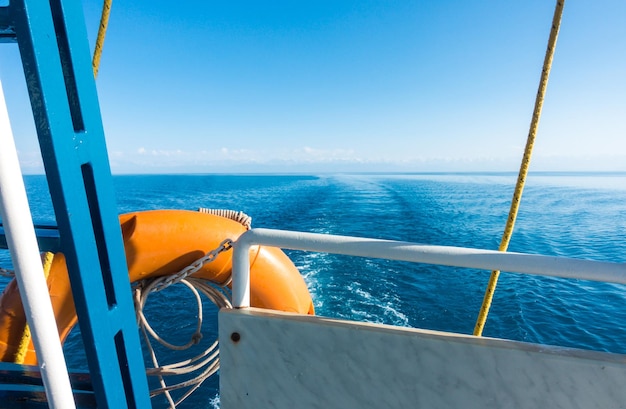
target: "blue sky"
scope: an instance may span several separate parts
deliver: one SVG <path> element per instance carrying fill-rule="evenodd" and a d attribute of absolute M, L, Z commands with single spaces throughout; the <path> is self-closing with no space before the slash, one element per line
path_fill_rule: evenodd
<path fill-rule="evenodd" d="M 528 130 L 554 8 L 553 1 L 369 1 L 365 0 L 269 1 L 184 1 L 127 1 L 115 0 L 97 83 L 112 169 L 116 173 L 416 171 L 514 171 L 518 168 Z M 567 2 L 531 170 L 626 171 L 626 4 L 623 0 L 573 1 Z M 30 173 L 42 170 L 16 45 L 0 46 L 0 69 L 23 170 Z M 100 0 L 84 0 L 84 9 L 92 49 L 98 27 Z"/>

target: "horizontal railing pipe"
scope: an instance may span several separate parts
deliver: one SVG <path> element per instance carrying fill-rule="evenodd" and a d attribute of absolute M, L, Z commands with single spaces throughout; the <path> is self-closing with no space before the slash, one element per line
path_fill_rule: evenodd
<path fill-rule="evenodd" d="M 409 242 L 289 231 L 258 228 L 250 230 L 241 235 L 234 245 L 233 264 L 233 307 L 238 308 L 249 307 L 250 283 L 249 251 L 253 245 L 265 245 L 287 249 L 329 253 L 372 258 L 379 258 L 410 262 L 451 266 L 487 270 L 499 270 L 509 272 L 626 284 L 626 263 L 620 263 L 560 257 L 446 246 L 423 245 Z"/>

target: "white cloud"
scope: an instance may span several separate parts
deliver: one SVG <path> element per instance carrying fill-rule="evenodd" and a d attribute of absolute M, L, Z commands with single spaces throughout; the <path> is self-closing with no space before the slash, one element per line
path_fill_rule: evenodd
<path fill-rule="evenodd" d="M 43 162 L 40 152 L 38 151 L 18 151 L 18 157 L 22 173 L 27 174 L 40 174 L 44 173 L 44 169 Z"/>
<path fill-rule="evenodd" d="M 411 158 L 372 157 L 359 154 L 356 149 L 328 149 L 306 146 L 292 149 L 282 148 L 260 150 L 225 147 L 212 150 L 190 151 L 179 149 L 172 150 L 141 147 L 134 152 L 110 151 L 109 159 L 114 173 L 242 173 L 319 172 L 348 172 L 352 171 L 385 172 L 431 172 L 518 171 L 522 154 L 497 157 L 447 156 L 418 156 Z M 552 155 L 537 153 L 531 161 L 530 171 L 626 171 L 626 155 L 586 155 L 582 156 Z M 26 174 L 41 174 L 44 170 L 40 153 L 36 151 L 20 151 L 19 155 L 22 171 Z"/>
<path fill-rule="evenodd" d="M 510 154 L 497 157 L 462 155 L 437 156 L 425 154 L 411 157 L 407 156 L 401 158 L 381 153 L 365 154 L 358 149 L 324 148 L 307 145 L 294 148 L 255 149 L 223 146 L 218 148 L 200 150 L 166 149 L 142 146 L 134 151 L 110 150 L 109 159 L 114 173 L 184 173 L 225 172 L 229 173 L 246 172 L 342 172 L 359 171 L 424 172 L 435 171 L 439 172 L 506 171 L 518 171 L 522 154 Z M 626 155 L 591 155 L 575 157 L 565 155 L 557 156 L 537 153 L 533 158 L 530 171 L 626 171 Z M 43 165 L 39 152 L 19 152 L 20 162 L 24 173 L 43 173 Z"/>

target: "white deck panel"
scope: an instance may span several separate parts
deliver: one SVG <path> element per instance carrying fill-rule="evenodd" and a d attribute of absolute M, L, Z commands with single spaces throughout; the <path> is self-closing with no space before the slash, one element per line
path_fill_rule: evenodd
<path fill-rule="evenodd" d="M 222 310 L 219 315 L 221 408 L 225 409 L 266 408 L 426 408 L 430 409 L 447 408 L 585 408 L 626 408 L 626 356 L 597 352 L 558 348 L 509 341 L 379 325 L 350 322 L 282 313 L 251 308 L 239 310 Z M 234 333 L 240 334 L 236 343 L 230 336 Z"/>

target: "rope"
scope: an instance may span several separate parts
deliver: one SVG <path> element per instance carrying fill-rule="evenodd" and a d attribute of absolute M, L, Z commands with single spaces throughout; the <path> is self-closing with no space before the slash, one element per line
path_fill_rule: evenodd
<path fill-rule="evenodd" d="M 31 341 L 31 332 L 28 323 L 26 323 L 14 358 L 14 363 L 19 364 L 23 364 Z M 47 252 L 42 255 L 43 270 L 45 279 L 47 280 L 49 275 L 52 263 L 54 256 L 54 254 L 50 252 Z"/>
<path fill-rule="evenodd" d="M 541 77 L 525 149 L 507 221 L 498 251 L 506 251 L 509 245 L 519 208 L 523 191 L 527 176 L 541 112 L 553 59 L 557 39 L 560 26 L 562 13 L 565 0 L 557 0 L 548 43 L 543 65 Z M 491 274 L 474 330 L 474 335 L 481 336 L 484 328 L 498 280 L 500 271 L 494 270 Z"/>
<path fill-rule="evenodd" d="M 218 371 L 219 367 L 219 352 L 217 340 L 199 354 L 192 358 L 168 365 L 160 365 L 151 341 L 151 337 L 162 345 L 180 351 L 188 348 L 198 343 L 201 337 L 202 313 L 198 315 L 196 330 L 187 344 L 183 346 L 175 346 L 166 341 L 152 330 L 143 314 L 143 308 L 150 294 L 155 291 L 150 290 L 151 285 L 149 284 L 141 289 L 139 285 L 135 290 L 135 301 L 139 324 L 151 357 L 154 368 L 146 369 L 147 376 L 156 376 L 161 387 L 150 391 L 151 398 L 164 393 L 171 407 L 174 408 L 195 391 L 205 380 Z M 193 278 L 179 281 L 190 288 L 195 295 L 199 310 L 203 310 L 198 291 L 202 293 L 219 308 L 232 308 L 228 296 L 205 281 Z M 201 372 L 187 380 L 171 385 L 167 385 L 165 380 L 166 376 L 177 376 L 191 374 Z M 190 387 L 175 403 L 169 391 L 176 390 Z"/>
<path fill-rule="evenodd" d="M 241 224 L 248 230 L 251 228 L 252 218 L 246 214 L 240 211 L 221 209 L 217 209 L 199 208 L 198 211 L 202 213 L 212 214 L 215 215 L 233 220 Z"/>
<path fill-rule="evenodd" d="M 111 8 L 112 0 L 104 0 L 101 17 L 99 28 L 96 41 L 92 63 L 94 78 L 97 78 L 104 41 L 106 34 L 110 13 Z"/>
<path fill-rule="evenodd" d="M 0 267 L 0 276 L 11 278 L 12 278 L 15 276 L 15 272 L 13 270 L 7 269 Z"/>
<path fill-rule="evenodd" d="M 134 291 L 135 306 L 137 321 L 143 335 L 151 357 L 153 367 L 146 370 L 146 375 L 157 377 L 160 387 L 150 391 L 151 398 L 163 393 L 173 409 L 190 395 L 208 378 L 219 370 L 219 349 L 217 340 L 195 357 L 171 364 L 165 365 L 160 365 L 151 341 L 153 339 L 165 347 L 173 350 L 180 351 L 186 350 L 199 343 L 202 338 L 203 308 L 200 293 L 204 295 L 219 308 L 231 308 L 230 295 L 226 286 L 229 282 L 219 285 L 188 276 L 197 271 L 205 264 L 214 260 L 219 253 L 229 250 L 232 246 L 232 240 L 226 239 L 217 248 L 179 272 L 171 276 L 160 277 L 139 282 Z M 149 295 L 177 283 L 181 283 L 192 291 L 198 307 L 196 328 L 189 341 L 183 345 L 175 345 L 167 341 L 157 334 L 150 325 L 143 312 L 148 299 Z M 190 379 L 170 385 L 166 383 L 166 376 L 177 376 L 195 374 Z M 169 391 L 177 390 L 183 388 L 190 388 L 175 402 Z"/>

